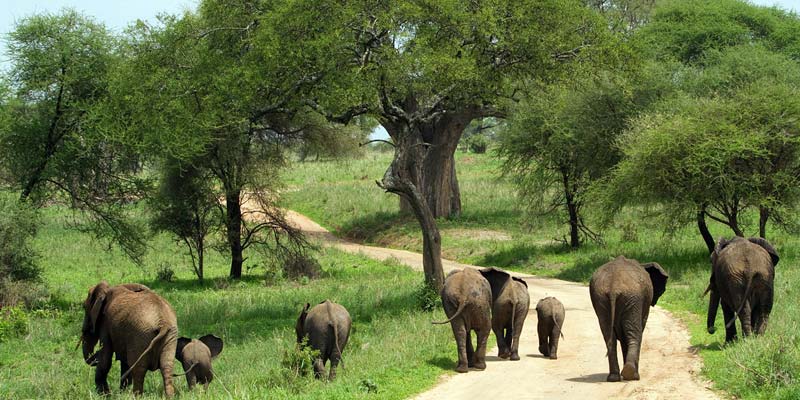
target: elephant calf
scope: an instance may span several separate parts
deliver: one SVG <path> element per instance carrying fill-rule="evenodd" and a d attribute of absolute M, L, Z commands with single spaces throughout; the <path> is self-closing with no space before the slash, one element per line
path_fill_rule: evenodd
<path fill-rule="evenodd" d="M 433 323 L 438 324 L 450 323 L 458 349 L 458 362 L 456 372 L 468 372 L 470 367 L 480 370 L 486 369 L 485 356 L 487 343 L 492 324 L 491 318 L 492 294 L 489 282 L 476 270 L 472 268 L 466 268 L 462 270 L 451 271 L 445 279 L 444 286 L 440 293 L 445 313 L 449 320 Z M 477 347 L 473 349 L 471 334 L 472 330 L 476 331 L 477 339 Z"/>
<path fill-rule="evenodd" d="M 736 339 L 736 331 L 735 320 L 737 316 L 740 320 L 743 335 L 747 336 L 753 333 L 763 334 L 766 329 L 773 304 L 775 268 L 779 260 L 778 253 L 771 244 L 764 239 L 736 237 L 730 240 L 720 239 L 711 256 L 712 271 L 708 289 L 711 293 L 707 318 L 707 328 L 709 333 L 715 333 L 714 325 L 718 308 L 721 302 L 725 321 L 726 343 Z"/>
<path fill-rule="evenodd" d="M 536 307 L 538 319 L 537 329 L 539 340 L 539 352 L 546 357 L 555 360 L 557 356 L 559 337 L 563 337 L 562 328 L 565 317 L 565 309 L 562 303 L 554 297 L 546 297 L 538 302 Z"/>
<path fill-rule="evenodd" d="M 176 357 L 182 364 L 187 380 L 188 387 L 190 390 L 199 382 L 207 389 L 209 384 L 213 379 L 213 372 L 211 361 L 217 357 L 222 351 L 223 347 L 223 341 L 219 337 L 209 334 L 198 339 L 191 339 L 184 337 L 179 337 L 176 352 Z"/>
<path fill-rule="evenodd" d="M 668 275 L 657 263 L 641 264 L 637 261 L 620 256 L 597 269 L 590 280 L 590 291 L 591 301 L 599 322 L 606 345 L 609 368 L 608 382 L 616 382 L 621 380 L 617 356 L 617 341 L 621 342 L 624 364 L 621 377 L 627 380 L 639 380 L 639 358 L 643 333 L 649 313 L 649 306 L 655 306 L 658 299 L 665 291 Z"/>
<path fill-rule="evenodd" d="M 348 311 L 341 305 L 326 300 L 310 309 L 310 304 L 306 304 L 299 317 L 295 327 L 298 345 L 302 343 L 304 338 L 308 338 L 307 345 L 320 352 L 319 356 L 315 359 L 313 364 L 316 378 L 321 378 L 325 371 L 325 364 L 330 360 L 329 380 L 334 380 L 336 376 L 336 368 L 341 360 L 342 352 L 348 342 L 352 321 Z"/>

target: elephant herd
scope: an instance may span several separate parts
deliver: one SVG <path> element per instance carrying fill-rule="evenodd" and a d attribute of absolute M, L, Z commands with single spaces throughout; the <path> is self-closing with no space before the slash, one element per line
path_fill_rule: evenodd
<path fill-rule="evenodd" d="M 457 372 L 486 369 L 486 346 L 491 328 L 496 336 L 500 358 L 519 360 L 519 340 L 528 311 L 530 299 L 525 281 L 497 268 L 474 269 L 452 270 L 446 277 L 441 297 L 447 320 L 435 324 L 450 323 L 458 350 Z M 639 362 L 642 340 L 650 309 L 665 292 L 668 274 L 657 262 L 643 263 L 620 256 L 599 267 L 592 275 L 589 286 L 590 298 L 604 339 L 609 368 L 606 381 L 639 380 Z M 762 238 L 721 239 L 711 255 L 711 277 L 706 293 L 711 292 L 708 313 L 708 332 L 713 334 L 717 309 L 721 303 L 725 320 L 726 343 L 736 339 L 735 319 L 740 318 L 743 335 L 764 334 L 773 302 L 774 269 L 780 258 L 773 246 Z M 564 305 L 555 297 L 548 297 L 539 301 L 536 307 L 538 321 L 539 353 L 551 359 L 557 359 L 558 344 L 565 317 Z M 620 372 L 617 353 L 618 343 L 623 357 L 623 366 Z M 473 347 L 471 335 L 474 330 L 478 343 Z"/>
<path fill-rule="evenodd" d="M 95 368 L 95 386 L 99 393 L 110 393 L 107 379 L 114 357 L 121 363 L 120 390 L 132 384 L 134 393 L 142 394 L 145 372 L 160 370 L 166 396 L 174 396 L 173 365 L 175 359 L 181 362 L 189 389 L 198 383 L 207 387 L 215 375 L 210 362 L 222 352 L 223 340 L 210 334 L 197 339 L 178 337 L 177 316 L 167 301 L 143 284 L 124 284 L 111 286 L 104 281 L 91 288 L 83 304 L 85 314 L 79 341 L 85 362 Z M 466 268 L 448 273 L 440 293 L 447 320 L 435 324 L 450 323 L 458 350 L 457 372 L 486 369 L 486 345 L 491 331 L 495 333 L 500 359 L 519 360 L 519 341 L 530 306 L 530 295 L 525 281 L 497 268 Z M 620 256 L 596 269 L 590 281 L 589 292 L 605 343 L 609 365 L 607 381 L 638 380 L 641 342 L 650 309 L 665 292 L 668 274 L 655 262 L 643 263 Z M 735 319 L 740 319 L 743 335 L 764 334 L 773 304 L 774 269 L 780 259 L 776 251 L 765 239 L 737 237 L 729 240 L 721 239 L 711 255 L 711 276 L 706 293 L 710 293 L 707 324 L 708 332 L 714 333 L 717 308 L 722 305 L 727 343 L 736 339 Z M 319 352 L 313 363 L 315 377 L 323 378 L 326 364 L 330 361 L 329 379 L 334 379 L 350 334 L 352 320 L 344 306 L 326 300 L 312 308 L 307 302 L 298 317 L 295 328 L 298 345 L 308 346 Z M 565 318 L 565 306 L 555 297 L 547 297 L 537 302 L 539 353 L 555 361 Z M 617 343 L 622 349 L 623 367 L 620 372 L 617 356 Z M 477 336 L 477 343 L 473 348 L 472 331 Z"/>
<path fill-rule="evenodd" d="M 175 391 L 172 378 L 179 375 L 172 374 L 174 358 L 181 362 L 190 390 L 199 382 L 207 388 L 214 376 L 211 361 L 223 351 L 223 340 L 211 334 L 195 339 L 179 337 L 176 314 L 168 302 L 146 286 L 139 284 L 124 284 L 112 286 L 103 281 L 90 289 L 83 305 L 85 313 L 79 343 L 82 347 L 84 361 L 95 368 L 95 383 L 97 392 L 105 394 L 110 392 L 107 380 L 114 356 L 121 364 L 120 390 L 124 389 L 132 383 L 134 394 L 142 394 L 146 371 L 160 370 L 166 397 L 172 397 Z M 335 371 L 349 336 L 351 321 L 349 314 L 342 306 L 327 300 L 312 308 L 307 303 L 296 322 L 297 344 L 304 343 L 319 351 L 319 356 L 314 361 L 315 376 L 322 377 L 324 364 L 331 360 L 330 379 L 335 378 Z M 100 350 L 93 352 L 99 342 Z"/>

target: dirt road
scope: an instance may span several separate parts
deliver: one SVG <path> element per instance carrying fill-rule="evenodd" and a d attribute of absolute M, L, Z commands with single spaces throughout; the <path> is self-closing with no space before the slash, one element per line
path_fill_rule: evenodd
<path fill-rule="evenodd" d="M 566 316 L 563 328 L 565 338 L 561 340 L 558 360 L 548 360 L 537 353 L 538 341 L 536 333 L 537 316 L 534 308 L 529 312 L 520 344 L 521 361 L 510 361 L 498 359 L 496 347 L 487 353 L 487 369 L 443 377 L 441 382 L 428 391 L 418 395 L 415 399 L 491 399 L 495 398 L 528 399 L 719 399 L 705 384 L 697 379 L 702 362 L 690 351 L 688 333 L 683 325 L 668 312 L 658 307 L 652 309 L 647 324 L 640 363 L 641 381 L 614 383 L 605 382 L 608 369 L 604 343 L 589 297 L 587 286 L 571 282 L 518 274 L 514 274 L 525 279 L 529 287 L 532 308 L 542 297 L 555 296 L 565 304 Z M 359 245 L 339 239 L 305 216 L 290 211 L 287 216 L 292 223 L 323 244 L 381 260 L 394 258 L 416 270 L 422 270 L 422 255 L 412 252 Z M 454 268 L 463 268 L 469 265 L 443 260 L 445 273 Z"/>

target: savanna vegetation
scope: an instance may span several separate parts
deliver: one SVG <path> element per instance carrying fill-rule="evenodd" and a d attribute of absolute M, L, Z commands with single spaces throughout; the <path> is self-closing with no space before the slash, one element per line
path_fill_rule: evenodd
<path fill-rule="evenodd" d="M 178 314 L 181 332 L 194 337 L 214 332 L 227 340 L 218 384 L 211 384 L 211 397 L 345 398 L 373 396 L 402 399 L 429 386 L 450 364 L 447 330 L 430 327 L 430 295 L 443 285 L 442 257 L 586 283 L 596 267 L 618 254 L 661 263 L 671 274 L 669 289 L 660 303 L 686 321 L 705 364 L 704 372 L 719 389 L 740 398 L 794 398 L 800 396 L 796 300 L 800 153 L 800 16 L 777 8 L 758 7 L 741 0 L 529 0 L 455 1 L 201 0 L 195 9 L 149 22 L 138 21 L 116 34 L 91 17 L 70 9 L 21 18 L 6 39 L 10 68 L 0 74 L 0 342 L 0 396 L 7 398 L 68 398 L 93 396 L 92 371 L 71 348 L 77 339 L 86 289 L 99 281 L 145 283 L 170 301 Z M 720 333 L 708 336 L 701 321 L 711 253 L 717 237 L 734 235 L 766 237 L 782 254 L 775 287 L 776 304 L 767 334 L 723 346 Z M 296 350 L 291 329 L 302 305 L 329 298 L 347 306 L 356 326 L 339 381 L 325 385 L 299 372 L 308 368 L 308 354 Z M 284 216 L 287 208 L 306 214 L 341 237 L 423 253 L 423 277 L 403 267 L 315 248 Z M 388 132 L 389 139 L 365 145 L 378 123 Z M 144 392 L 154 396 L 160 383 L 151 375 Z"/>

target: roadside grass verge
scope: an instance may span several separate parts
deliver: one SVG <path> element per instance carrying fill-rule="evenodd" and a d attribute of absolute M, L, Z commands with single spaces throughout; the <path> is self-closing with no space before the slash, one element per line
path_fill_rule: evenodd
<path fill-rule="evenodd" d="M 75 348 L 83 316 L 81 305 L 89 287 L 104 279 L 110 283 L 135 282 L 146 284 L 169 301 L 177 313 L 181 335 L 195 338 L 210 332 L 225 339 L 225 350 L 213 364 L 217 377 L 205 394 L 202 389 L 187 392 L 185 377 L 175 377 L 175 384 L 180 398 L 293 399 L 347 399 L 356 398 L 403 399 L 433 385 L 441 374 L 452 371 L 457 355 L 449 327 L 432 326 L 430 322 L 444 317 L 440 308 L 432 312 L 419 311 L 417 292 L 422 280 L 421 275 L 397 263 L 379 262 L 329 249 L 321 250 L 318 256 L 324 274 L 319 280 L 283 281 L 265 284 L 258 254 L 251 254 L 247 264 L 253 267 L 242 281 L 227 280 L 228 267 L 224 257 L 209 252 L 206 281 L 201 284 L 194 279 L 188 259 L 182 255 L 182 250 L 166 237 L 157 237 L 143 267 L 137 267 L 114 249 L 109 249 L 91 237 L 68 227 L 68 213 L 56 208 L 44 210 L 46 223 L 37 238 L 36 247 L 42 256 L 43 278 L 53 294 L 45 310 L 31 313 L 27 336 L 13 338 L 0 344 L 0 399 L 40 398 L 57 399 L 100 398 L 94 391 L 94 370 L 83 362 L 80 350 Z M 312 376 L 295 376 L 280 364 L 295 345 L 294 324 L 305 302 L 315 304 L 327 298 L 346 306 L 353 319 L 353 328 L 336 381 L 325 383 L 314 380 Z M 161 398 L 162 384 L 159 372 L 149 372 L 146 379 L 143 398 Z M 115 363 L 108 377 L 113 398 L 133 398 L 131 391 L 119 392 L 119 363 Z M 175 280 L 167 283 L 156 279 L 156 271 L 162 264 L 174 270 Z M 175 373 L 184 372 L 177 362 Z"/>
<path fill-rule="evenodd" d="M 533 274 L 586 283 L 596 268 L 620 254 L 643 262 L 658 261 L 670 274 L 667 291 L 658 304 L 673 312 L 686 324 L 691 334 L 691 344 L 704 359 L 704 376 L 712 380 L 716 388 L 739 398 L 754 399 L 800 399 L 800 304 L 798 260 L 799 238 L 770 228 L 768 238 L 779 251 L 781 260 L 776 269 L 775 303 L 767 332 L 764 336 L 747 339 L 725 346 L 721 309 L 718 314 L 716 335 L 706 334 L 705 319 L 709 297 L 700 297 L 707 285 L 710 268 L 708 253 L 694 225 L 666 235 L 659 221 L 637 210 L 626 210 L 617 216 L 610 227 L 603 232 L 604 244 L 588 243 L 579 250 L 571 250 L 560 240 L 567 235 L 567 224 L 554 216 L 529 216 L 518 203 L 513 186 L 499 175 L 499 162 L 491 153 L 482 155 L 456 153 L 456 163 L 462 198 L 463 213 L 459 218 L 438 220 L 442 236 L 443 257 L 465 263 L 483 266 L 494 266 Z M 362 159 L 297 164 L 287 172 L 288 189 L 283 206 L 307 215 L 339 236 L 365 243 L 420 252 L 422 245 L 419 229 L 414 217 L 398 214 L 397 196 L 384 193 L 373 183 L 380 178 L 391 159 L 391 154 L 369 153 Z M 715 238 L 732 236 L 729 231 L 709 221 L 711 232 Z"/>

